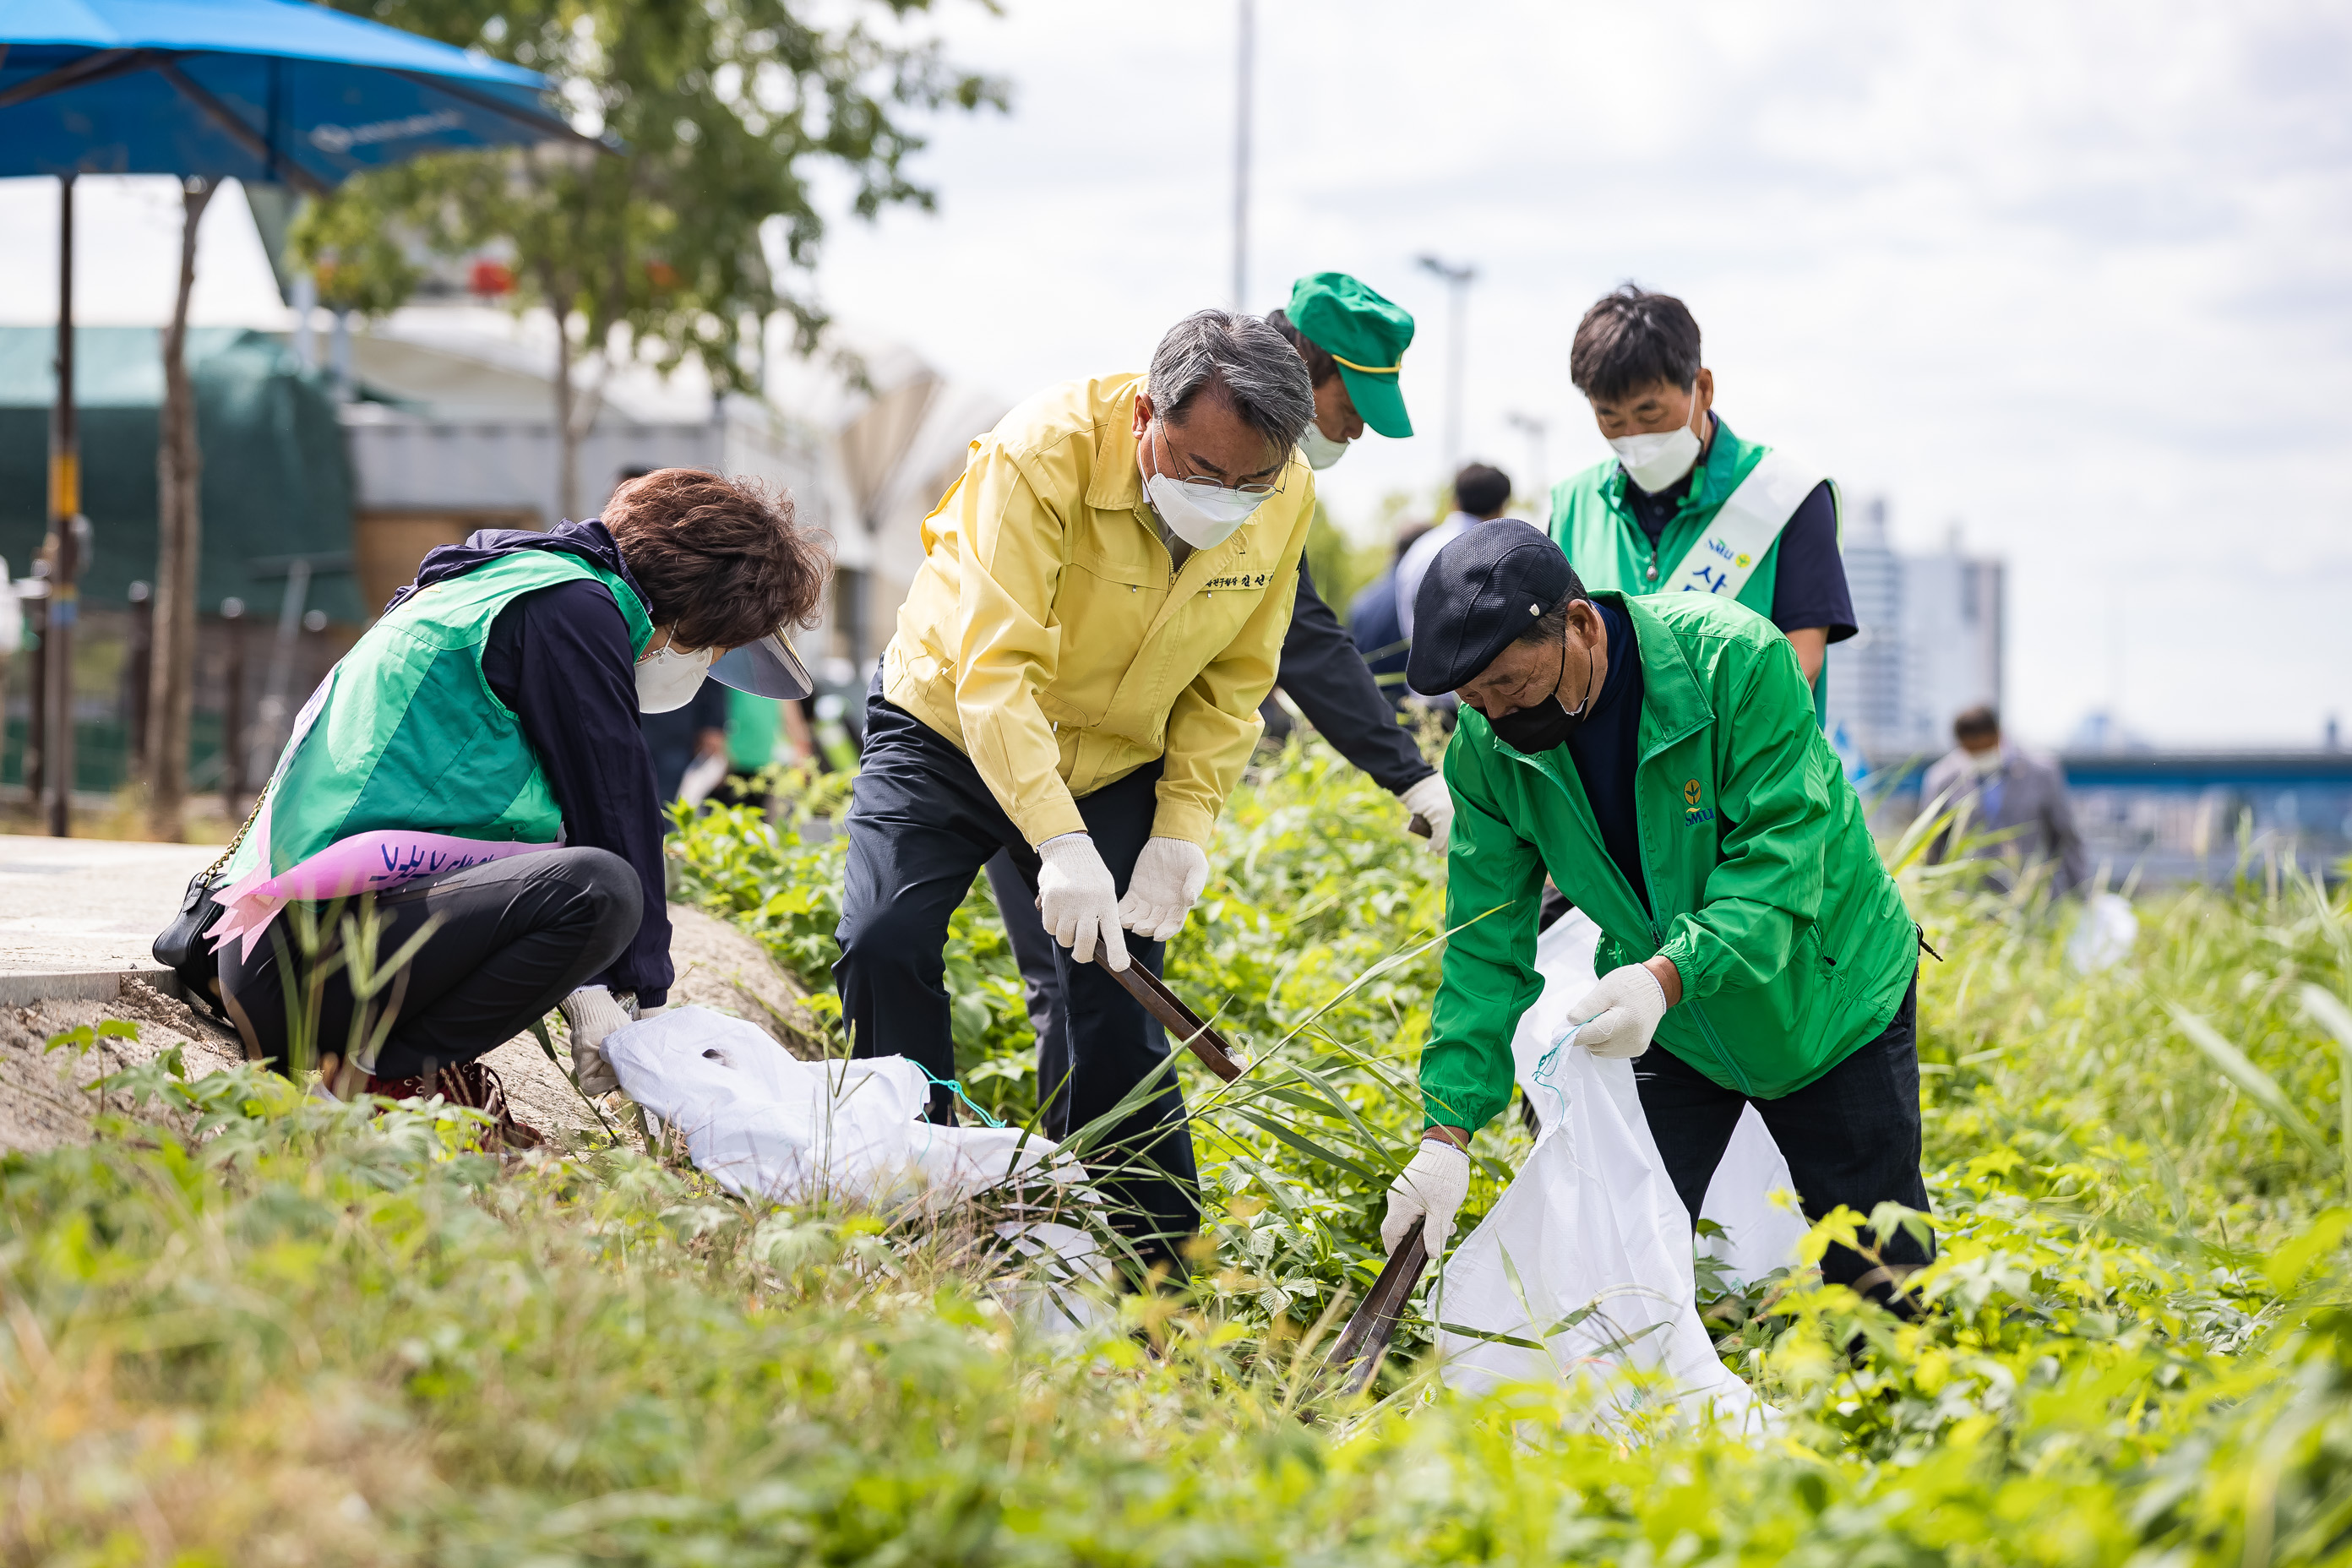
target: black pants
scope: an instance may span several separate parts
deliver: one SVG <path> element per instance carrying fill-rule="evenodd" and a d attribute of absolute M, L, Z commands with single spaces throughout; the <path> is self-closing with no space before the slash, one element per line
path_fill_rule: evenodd
<path fill-rule="evenodd" d="M 950 918 L 985 862 L 1005 853 L 1020 883 L 1013 906 L 1031 906 L 1041 862 L 969 761 L 951 742 L 879 695 L 878 685 L 867 706 L 865 745 L 849 814 L 846 886 L 834 973 L 856 1055 L 905 1055 L 940 1080 L 956 1077 L 943 953 Z M 1040 1084 L 1044 1131 L 1059 1141 L 1104 1116 L 1169 1057 L 1165 1033 L 1108 973 L 1050 942 L 1066 1021 Z M 1123 1213 L 1122 1225 L 1146 1258 L 1181 1272 L 1181 1245 L 1198 1226 L 1196 1171 L 1181 1090 L 1170 1074 L 1157 1095 L 1115 1127 L 1095 1163 Z M 1121 891 L 1152 828 L 1160 766 L 1156 762 L 1076 802 L 1087 828 Z M 1130 959 L 1159 973 L 1163 946 L 1128 935 Z M 935 1090 L 933 1117 L 952 1119 L 952 1100 Z"/>
<path fill-rule="evenodd" d="M 1023 976 L 1025 1009 L 1035 1035 L 1039 1090 L 1047 1125 L 1067 1120 L 1066 1105 L 1055 1106 L 1055 1100 L 1066 1100 L 1070 1067 L 1066 1033 L 1064 1025 L 1058 944 L 1044 928 L 1033 892 L 1008 849 L 989 859 L 986 868 L 1008 941 Z"/>
<path fill-rule="evenodd" d="M 1778 1100 L 1754 1100 L 1717 1085 L 1661 1047 L 1637 1059 L 1634 1074 L 1646 1121 L 1678 1194 L 1696 1223 L 1708 1185 L 1746 1104 L 1753 1103 L 1786 1159 L 1805 1215 L 1815 1222 L 1842 1203 L 1867 1218 L 1877 1203 L 1891 1200 L 1925 1213 L 1929 1205 L 1920 1169 L 1921 1127 L 1916 1030 L 1916 975 L 1886 1029 L 1820 1079 Z M 1875 1267 L 1853 1250 L 1832 1246 L 1822 1263 L 1825 1279 L 1852 1285 Z M 1925 1264 L 1933 1251 L 1900 1230 L 1880 1251 L 1885 1263 Z M 1868 1293 L 1884 1296 L 1886 1290 L 1874 1280 Z"/>
<path fill-rule="evenodd" d="M 340 911 L 358 917 L 371 909 L 382 930 L 377 947 L 379 963 L 395 954 L 430 920 L 436 923 L 404 975 L 371 1004 L 379 1019 L 386 998 L 397 995 L 395 1020 L 372 1069 L 383 1079 L 412 1077 L 467 1062 L 507 1041 L 614 961 L 632 940 L 643 917 L 644 895 L 635 871 L 617 855 L 597 848 L 568 847 L 526 853 L 342 903 Z M 282 912 L 245 959 L 234 938 L 220 952 L 223 991 L 250 1051 L 278 1071 L 289 1071 L 289 1006 L 303 1006 L 302 966 L 291 910 Z M 312 1055 L 349 1053 L 354 1008 L 349 972 L 339 965 L 326 984 Z M 280 948 L 297 973 L 290 985 L 281 967 Z M 321 931 L 331 954 L 341 939 Z"/>

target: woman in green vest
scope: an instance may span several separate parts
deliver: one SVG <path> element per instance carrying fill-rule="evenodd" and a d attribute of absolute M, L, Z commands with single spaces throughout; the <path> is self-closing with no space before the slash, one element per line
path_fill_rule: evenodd
<path fill-rule="evenodd" d="M 219 960 L 223 996 L 252 1058 L 288 1071 L 315 1058 L 330 1083 L 397 1099 L 434 1093 L 491 1112 L 507 1144 L 539 1141 L 507 1112 L 497 1079 L 476 1059 L 560 1005 L 570 1026 L 575 1074 L 590 1094 L 615 1087 L 598 1047 L 610 1031 L 665 1002 L 672 977 L 662 873 L 662 812 L 637 716 L 683 706 L 706 677 L 768 697 L 804 696 L 810 681 L 783 633 L 816 610 L 829 568 L 813 535 L 795 525 L 791 500 L 703 471 L 668 468 L 624 483 L 599 520 L 540 531 L 491 529 L 428 553 L 419 572 L 310 697 L 228 871 Z M 289 901 L 317 909 L 367 894 L 380 963 L 420 942 L 371 1010 L 354 1003 L 352 968 L 340 921 L 323 922 L 321 952 L 300 952 L 302 921 L 279 918 Z M 301 982 L 325 968 L 322 994 Z"/>

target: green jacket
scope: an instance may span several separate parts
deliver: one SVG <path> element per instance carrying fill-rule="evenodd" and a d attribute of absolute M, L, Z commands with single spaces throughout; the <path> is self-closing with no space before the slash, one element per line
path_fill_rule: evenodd
<path fill-rule="evenodd" d="M 1675 511 L 1654 547 L 1623 499 L 1629 481 L 1621 464 L 1611 458 L 1559 482 L 1552 492 L 1549 531 L 1590 590 L 1610 589 L 1639 595 L 1660 593 L 1727 500 L 1770 447 L 1741 439 L 1717 416 L 1713 439 Z M 1735 599 L 1769 619 L 1777 584 L 1780 542 L 1776 537 Z M 1814 691 L 1817 719 L 1825 709 L 1825 670 Z M 1842 503 L 1834 482 L 1831 486 L 1832 508 L 1839 509 L 1842 537 Z"/>
<path fill-rule="evenodd" d="M 1428 1122 L 1478 1128 L 1506 1108 L 1513 1080 L 1512 1035 L 1543 987 L 1535 965 L 1537 909 L 1545 875 L 1601 929 L 1597 972 L 1664 954 L 1681 973 L 1685 999 L 1666 1014 L 1654 1042 L 1719 1084 L 1767 1100 L 1801 1089 L 1881 1032 L 1897 1008 L 1916 966 L 1916 932 L 1868 832 L 1860 802 L 1819 728 L 1791 647 L 1766 619 L 1731 602 L 1697 594 L 1652 597 L 1595 593 L 1631 617 L 1644 678 L 1636 784 L 1637 833 L 1652 910 L 1608 856 L 1567 748 L 1529 757 L 1498 741 L 1484 718 L 1465 706 L 1444 765 L 1457 807 L 1449 858 L 1449 946 L 1420 1074 Z"/>
<path fill-rule="evenodd" d="M 628 584 L 577 555 L 551 550 L 523 550 L 420 588 L 374 623 L 338 664 L 305 706 L 273 777 L 267 848 L 274 876 L 344 837 L 376 829 L 422 829 L 468 838 L 549 844 L 561 836 L 562 815 L 517 717 L 491 691 L 482 672 L 481 653 L 499 612 L 518 596 L 572 579 L 600 581 L 611 591 L 628 625 L 633 649 L 640 653 L 653 634 L 647 613 Z M 227 868 L 232 882 L 258 862 L 264 842 L 256 835 L 248 837 Z"/>

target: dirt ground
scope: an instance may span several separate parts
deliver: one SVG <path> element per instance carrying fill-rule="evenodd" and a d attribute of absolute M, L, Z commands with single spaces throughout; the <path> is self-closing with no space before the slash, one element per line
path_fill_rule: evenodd
<path fill-rule="evenodd" d="M 0 1150 L 38 1152 L 90 1140 L 94 1120 L 103 1110 L 124 1114 L 133 1109 L 118 1094 L 107 1107 L 86 1087 L 105 1075 L 153 1059 L 177 1044 L 191 1078 L 235 1065 L 242 1059 L 242 1047 L 198 1020 L 184 1004 L 133 980 L 114 1002 L 50 1000 L 27 1007 L 0 1008 Z M 821 1037 L 800 988 L 772 962 L 756 942 L 721 921 L 685 906 L 672 905 L 673 960 L 678 977 L 668 996 L 671 1005 L 695 1005 L 742 1017 L 760 1026 L 796 1056 L 814 1057 Z M 499 1074 L 518 1119 L 549 1134 L 580 1133 L 597 1127 L 597 1120 L 568 1079 L 527 1032 L 482 1058 Z M 68 1048 L 45 1052 L 46 1041 L 65 1031 L 111 1017 L 138 1024 L 138 1039 L 104 1038 L 85 1055 Z M 615 1095 L 604 1114 L 616 1128 L 624 1121 L 626 1106 Z M 559 1053 L 569 1062 L 564 1033 L 558 1020 L 550 1030 Z"/>

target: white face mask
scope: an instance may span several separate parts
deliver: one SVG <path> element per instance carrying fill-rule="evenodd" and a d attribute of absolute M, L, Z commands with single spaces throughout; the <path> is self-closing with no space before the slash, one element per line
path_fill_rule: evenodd
<path fill-rule="evenodd" d="M 2001 771 L 2003 757 L 2000 748 L 1996 746 L 1983 752 L 1965 752 L 1967 768 L 1974 776 L 1988 777 Z"/>
<path fill-rule="evenodd" d="M 1268 497 L 1265 494 L 1247 493 L 1212 485 L 1184 482 L 1164 472 L 1146 477 L 1146 492 L 1151 506 L 1170 531 L 1196 551 L 1213 548 L 1229 538 Z M 1163 435 L 1160 447 L 1164 456 L 1166 449 Z"/>
<path fill-rule="evenodd" d="M 1334 439 L 1325 435 L 1315 422 L 1310 420 L 1299 442 L 1300 450 L 1312 469 L 1321 471 L 1334 466 L 1346 453 L 1351 445 L 1349 441 Z"/>
<path fill-rule="evenodd" d="M 666 712 L 682 708 L 694 697 L 713 662 L 713 649 L 682 652 L 665 647 L 646 656 L 635 666 L 635 677 L 640 711 L 646 713 Z"/>
<path fill-rule="evenodd" d="M 1639 434 L 1612 438 L 1609 442 L 1633 483 L 1645 492 L 1655 493 L 1671 486 L 1689 473 L 1701 453 L 1700 437 L 1687 425 L 1670 431 Z"/>

